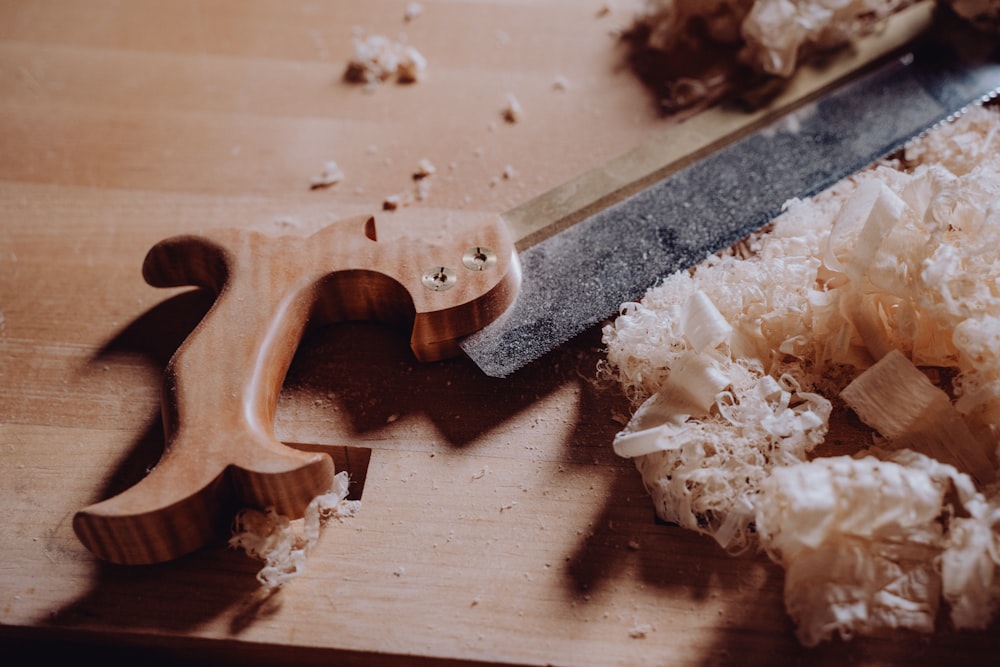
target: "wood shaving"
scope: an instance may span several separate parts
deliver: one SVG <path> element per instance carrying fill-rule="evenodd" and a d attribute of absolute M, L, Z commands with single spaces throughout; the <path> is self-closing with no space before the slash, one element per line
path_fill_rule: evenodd
<path fill-rule="evenodd" d="M 411 204 L 416 201 L 420 202 L 425 201 L 430 197 L 432 186 L 432 176 L 437 172 L 436 168 L 430 160 L 424 158 L 419 161 L 417 166 L 411 174 L 412 180 L 414 184 L 412 192 L 401 192 L 387 196 L 383 201 L 382 208 L 387 211 L 392 211 Z"/>
<path fill-rule="evenodd" d="M 423 14 L 424 8 L 419 2 L 410 2 L 407 6 L 404 13 L 404 20 L 408 22 L 412 21 Z"/>
<path fill-rule="evenodd" d="M 425 158 L 420 160 L 416 169 L 413 173 L 414 180 L 419 180 L 424 179 L 436 173 L 436 168 L 430 160 Z"/>
<path fill-rule="evenodd" d="M 292 520 L 269 509 L 264 511 L 245 509 L 238 513 L 234 520 L 229 546 L 241 549 L 253 558 L 264 561 L 265 565 L 257 574 L 258 581 L 266 590 L 273 590 L 287 583 L 304 572 L 309 552 L 318 542 L 322 527 L 334 519 L 342 520 L 354 516 L 360 508 L 360 501 L 347 500 L 349 481 L 348 473 L 342 471 L 336 475 L 331 489 L 325 494 L 314 498 L 306 508 L 303 518 Z"/>
<path fill-rule="evenodd" d="M 912 4 L 914 0 L 720 0 L 648 0 L 646 12 L 642 20 L 651 23 L 651 43 L 667 51 L 693 38 L 689 26 L 698 19 L 704 23 L 706 38 L 720 43 L 739 47 L 739 59 L 759 71 L 786 77 L 795 71 L 804 49 L 824 50 L 843 45 L 858 37 L 873 32 L 885 18 Z"/>
<path fill-rule="evenodd" d="M 730 552 L 762 549 L 786 569 L 785 598 L 803 644 L 903 627 L 931 633 L 940 601 L 944 600 L 958 629 L 988 626 L 1000 602 L 1000 486 L 995 481 L 1000 442 L 1000 288 L 1000 112 L 976 106 L 959 119 L 933 131 L 898 155 L 858 174 L 807 201 L 791 200 L 769 229 L 687 271 L 673 274 L 635 303 L 623 304 L 620 316 L 603 330 L 608 372 L 634 402 L 633 416 L 613 444 L 619 455 L 633 457 L 661 519 L 710 536 Z M 836 405 L 851 407 L 874 431 L 874 449 L 828 459 L 817 455 Z"/>
<path fill-rule="evenodd" d="M 320 189 L 332 186 L 343 181 L 345 177 L 343 172 L 336 162 L 327 160 L 321 173 L 313 178 L 311 182 L 311 189 Z"/>
<path fill-rule="evenodd" d="M 384 198 L 382 206 L 383 210 L 389 211 L 393 211 L 408 203 L 408 199 L 404 195 L 398 194 L 393 194 Z"/>
<path fill-rule="evenodd" d="M 633 52 L 632 61 L 642 77 L 654 86 L 665 108 L 673 110 L 713 100 L 729 89 L 760 83 L 757 79 L 769 77 L 788 78 L 795 72 L 804 58 L 850 44 L 853 40 L 878 30 L 886 18 L 916 2 L 912 0 L 647 0 L 644 10 L 636 16 L 633 26 L 624 35 Z"/>
<path fill-rule="evenodd" d="M 977 491 L 971 478 L 946 465 L 907 449 L 893 454 L 878 452 L 873 456 L 823 458 L 778 469 L 761 485 L 757 527 L 765 550 L 786 569 L 785 605 L 797 625 L 800 642 L 809 647 L 838 635 L 846 640 L 855 635 L 871 635 L 895 628 L 932 633 L 942 598 L 950 606 L 952 624 L 959 629 L 984 629 L 989 624 L 1000 597 L 996 558 L 997 530 L 1000 526 L 1000 503 Z"/>
<path fill-rule="evenodd" d="M 650 624 L 641 624 L 633 627 L 629 630 L 629 637 L 633 639 L 645 639 L 653 629 Z"/>
<path fill-rule="evenodd" d="M 980 446 L 963 417 L 946 392 L 932 383 L 900 350 L 892 349 L 873 365 L 855 378 L 840 393 L 841 398 L 863 421 L 887 439 L 893 448 L 911 448 L 968 472 L 981 485 L 995 481 L 996 474 L 987 449 Z"/>
<path fill-rule="evenodd" d="M 505 121 L 511 124 L 517 123 L 522 119 L 523 111 L 519 101 L 513 94 L 507 94 L 507 103 L 502 112 L 502 116 Z"/>
<path fill-rule="evenodd" d="M 350 82 L 363 84 L 370 90 L 391 79 L 402 84 L 419 82 L 426 75 L 427 61 L 416 48 L 402 43 L 393 41 L 381 35 L 375 35 L 364 38 L 356 37 L 354 41 L 355 53 L 345 69 L 344 78 Z"/>

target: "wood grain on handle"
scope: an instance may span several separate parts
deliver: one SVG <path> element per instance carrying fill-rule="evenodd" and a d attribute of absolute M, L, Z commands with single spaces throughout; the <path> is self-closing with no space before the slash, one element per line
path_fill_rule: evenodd
<path fill-rule="evenodd" d="M 77 536 L 96 556 L 119 564 L 145 564 L 174 559 L 211 543 L 223 532 L 239 507 L 273 508 L 281 514 L 299 518 L 312 498 L 329 490 L 335 470 L 328 454 L 295 450 L 275 440 L 273 422 L 283 380 L 306 328 L 346 320 L 373 320 L 412 328 L 411 347 L 419 361 L 433 361 L 456 355 L 458 340 L 498 317 L 513 300 L 519 285 L 519 266 L 506 228 L 500 220 L 475 228 L 470 236 L 432 243 L 410 238 L 378 242 L 374 219 L 368 216 L 339 221 L 309 237 L 273 236 L 234 229 L 164 240 L 151 249 L 142 268 L 145 279 L 154 286 L 198 285 L 219 294 L 209 313 L 183 343 L 166 367 L 162 408 L 167 448 L 154 470 L 125 492 L 79 511 L 73 519 Z"/>

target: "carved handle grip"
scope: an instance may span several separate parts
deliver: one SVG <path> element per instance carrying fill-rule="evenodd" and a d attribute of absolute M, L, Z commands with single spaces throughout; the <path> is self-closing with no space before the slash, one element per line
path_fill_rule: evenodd
<path fill-rule="evenodd" d="M 72 524 L 80 540 L 98 557 L 120 564 L 145 564 L 173 559 L 202 547 L 218 537 L 239 507 L 273 508 L 290 517 L 300 517 L 310 500 L 330 488 L 335 465 L 327 454 L 297 451 L 275 440 L 273 422 L 282 383 L 307 326 L 347 320 L 372 320 L 412 327 L 411 347 L 418 360 L 431 361 L 458 354 L 457 341 L 495 319 L 513 300 L 519 285 L 519 270 L 513 246 L 502 220 L 476 228 L 471 236 L 434 244 L 412 239 L 378 242 L 373 217 L 341 220 L 309 237 L 270 237 L 254 232 L 227 230 L 204 236 L 182 236 L 160 242 L 149 251 L 143 267 L 144 278 L 154 286 L 199 285 L 219 294 L 209 313 L 182 344 L 166 367 L 162 407 L 167 449 L 154 469 L 133 488 L 78 512 Z"/>

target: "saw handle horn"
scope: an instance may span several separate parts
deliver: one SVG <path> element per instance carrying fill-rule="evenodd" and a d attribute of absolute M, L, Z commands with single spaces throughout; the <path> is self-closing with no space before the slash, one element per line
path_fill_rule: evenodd
<path fill-rule="evenodd" d="M 166 451 L 148 475 L 124 492 L 78 511 L 72 523 L 81 542 L 98 557 L 118 564 L 147 564 L 174 559 L 210 544 L 226 531 L 236 510 L 244 507 L 269 508 L 292 518 L 301 517 L 311 499 L 330 490 L 335 470 L 329 454 L 300 451 L 276 441 L 273 418 L 284 378 L 307 327 L 348 320 L 368 320 L 412 327 L 411 348 L 419 361 L 434 361 L 458 354 L 458 341 L 498 317 L 514 299 L 519 285 L 519 266 L 507 229 L 500 219 L 439 243 L 406 238 L 385 242 L 377 240 L 374 218 L 366 216 L 339 221 L 308 237 L 270 236 L 251 231 L 229 230 L 167 239 L 152 247 L 145 260 L 142 273 L 150 285 L 166 287 L 197 285 L 218 294 L 210 311 L 178 349 L 165 369 L 162 406 Z"/>

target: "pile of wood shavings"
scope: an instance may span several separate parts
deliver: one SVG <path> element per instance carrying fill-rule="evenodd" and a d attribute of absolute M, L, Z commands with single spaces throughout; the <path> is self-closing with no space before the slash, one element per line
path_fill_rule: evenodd
<path fill-rule="evenodd" d="M 942 598 L 957 629 L 986 628 L 1000 602 L 1000 487 L 995 480 L 1000 439 L 1000 131 L 1000 112 L 978 107 L 908 147 L 903 158 L 882 163 L 807 201 L 791 201 L 768 230 L 688 271 L 672 275 L 637 303 L 624 304 L 620 316 L 602 332 L 608 353 L 606 368 L 638 407 L 613 445 L 620 455 L 634 458 L 660 517 L 712 537 L 733 552 L 761 549 L 786 569 L 785 600 L 802 644 L 899 628 L 931 633 Z M 851 409 L 874 431 L 873 440 L 835 457 L 816 455 L 816 447 L 826 440 L 833 411 Z"/>
<path fill-rule="evenodd" d="M 794 74 L 802 61 L 815 54 L 842 47 L 863 36 L 877 31 L 888 17 L 915 3 L 911 0 L 647 0 L 645 10 L 639 14 L 625 36 L 632 52 L 631 61 L 638 74 L 655 89 L 662 105 L 669 110 L 681 109 L 713 100 L 731 90 L 757 86 L 767 79 L 783 80 Z"/>
<path fill-rule="evenodd" d="M 875 29 L 881 21 L 902 8 L 914 4 L 912 0 L 647 0 L 647 10 L 643 20 L 652 24 L 651 43 L 666 50 L 672 50 L 677 40 L 697 39 L 689 26 L 693 21 L 701 21 L 706 38 L 722 43 L 740 45 L 740 58 L 752 67 L 771 74 L 788 76 L 794 72 L 801 52 L 804 48 L 826 49 L 844 44 Z"/>
<path fill-rule="evenodd" d="M 922 1 L 931 4 L 929 0 L 646 0 L 645 7 L 635 18 L 633 25 L 624 35 L 633 52 L 631 59 L 637 73 L 656 89 L 662 105 L 670 111 L 712 101 L 727 91 L 748 89 L 744 101 L 753 104 L 755 96 L 766 99 L 774 84 L 792 76 L 803 62 L 814 56 L 846 47 L 859 38 L 879 32 L 890 17 Z M 936 0 L 938 4 L 981 32 L 1000 34 L 1000 0 Z"/>
<path fill-rule="evenodd" d="M 333 519 L 344 519 L 355 515 L 360 508 L 360 501 L 347 500 L 349 481 L 347 472 L 341 472 L 335 475 L 331 490 L 311 501 L 301 519 L 293 520 L 278 514 L 272 508 L 265 511 L 244 508 L 235 518 L 229 546 L 243 550 L 250 556 L 264 562 L 264 567 L 257 573 L 257 578 L 265 590 L 274 590 L 298 576 L 304 571 L 309 552 L 318 542 L 322 525 Z"/>

